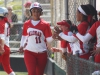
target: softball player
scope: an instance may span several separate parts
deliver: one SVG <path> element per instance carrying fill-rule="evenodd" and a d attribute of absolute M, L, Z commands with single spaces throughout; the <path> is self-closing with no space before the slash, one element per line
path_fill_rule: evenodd
<path fill-rule="evenodd" d="M 10 54 L 9 41 L 9 34 L 10 24 L 8 22 L 7 18 L 5 16 L 8 12 L 8 10 L 6 8 L 2 7 L 0 7 L 0 63 L 3 67 L 5 71 L 6 71 L 8 75 L 15 75 L 15 74 L 11 68 L 10 64 L 10 60 L 9 56 Z"/>
<path fill-rule="evenodd" d="M 81 58 L 88 59 L 90 55 L 88 54 L 89 52 L 88 43 L 84 43 L 83 45 L 83 42 L 77 39 L 75 35 L 71 36 L 68 36 L 63 33 L 64 32 L 59 31 L 59 28 L 55 27 L 55 29 L 57 32 L 55 33 L 58 33 L 61 38 L 69 42 L 72 42 L 73 44 L 73 48 L 72 52 L 73 50 L 73 55 L 75 55 L 78 50 L 79 53 Z M 88 18 L 89 12 L 90 14 L 89 10 L 86 5 L 80 5 L 77 10 L 76 17 L 78 22 L 80 22 L 80 23 L 77 27 L 78 31 L 81 35 L 85 35 L 86 34 L 89 27 Z"/>
<path fill-rule="evenodd" d="M 60 52 L 62 56 L 62 58 L 66 61 L 67 60 L 66 55 L 69 54 L 69 55 L 72 54 L 73 50 L 72 52 L 73 48 L 73 43 L 71 43 L 62 39 L 61 38 L 60 43 L 61 48 L 57 48 L 53 47 L 50 49 L 54 52 Z M 57 24 L 61 30 L 62 30 L 65 35 L 72 36 L 73 34 L 70 30 L 71 25 L 72 25 L 70 20 L 62 20 L 64 21 L 57 22 Z M 70 75 L 70 71 L 71 69 L 69 68 L 72 68 L 67 66 L 68 70 L 67 68 L 67 74 Z M 55 36 L 54 38 L 56 38 Z M 58 37 L 57 38 L 58 40 Z"/>
<path fill-rule="evenodd" d="M 84 36 L 83 36 L 79 33 L 76 34 L 76 35 L 81 41 L 85 43 L 86 42 L 88 41 L 96 35 L 97 41 L 95 49 L 92 54 L 95 55 L 95 62 L 100 63 L 100 21 L 98 21 L 94 23 L 87 34 Z"/>
<path fill-rule="evenodd" d="M 28 75 L 43 75 L 44 71 L 47 61 L 47 43 L 46 45 L 47 41 L 49 44 L 52 40 L 52 35 L 50 27 L 50 24 L 45 21 L 39 17 L 44 13 L 42 12 L 43 10 L 41 6 L 38 2 L 35 2 L 31 4 L 30 9 L 31 15 L 31 19 L 27 21 L 24 23 L 22 36 L 21 43 L 20 51 L 23 51 L 23 46 L 24 48 L 24 58 L 26 66 L 28 73 Z"/>
<path fill-rule="evenodd" d="M 60 50 L 61 53 L 65 53 L 66 52 L 71 53 L 72 51 L 71 47 L 72 49 L 72 43 L 66 42 L 66 41 L 61 39 L 61 45 L 60 43 L 61 47 L 61 50 L 57 48 L 53 47 L 52 48 L 51 47 L 52 51 L 57 52 L 55 51 L 59 52 Z M 70 30 L 70 25 L 66 22 L 68 21 L 64 20 L 56 23 L 58 24 L 56 25 L 60 26 L 60 28 L 63 32 L 65 34 L 71 36 L 73 34 Z M 55 39 L 57 38 L 55 37 L 54 37 Z"/>

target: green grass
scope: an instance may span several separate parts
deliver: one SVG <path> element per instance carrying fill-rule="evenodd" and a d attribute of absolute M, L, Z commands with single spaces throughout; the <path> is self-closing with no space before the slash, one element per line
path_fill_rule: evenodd
<path fill-rule="evenodd" d="M 16 75 L 28 75 L 27 72 L 16 72 L 15 71 Z M 8 75 L 6 72 L 2 71 L 0 71 L 0 75 Z"/>

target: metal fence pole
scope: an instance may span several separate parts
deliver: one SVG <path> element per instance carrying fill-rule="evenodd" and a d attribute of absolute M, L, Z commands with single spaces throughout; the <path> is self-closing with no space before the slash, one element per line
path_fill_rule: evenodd
<path fill-rule="evenodd" d="M 70 18 L 67 16 L 69 15 L 68 10 L 68 0 L 65 0 L 65 19 L 66 19 Z"/>
<path fill-rule="evenodd" d="M 91 62 L 91 63 L 94 62 L 94 56 L 90 56 L 89 59 Z M 94 70 L 92 64 L 90 67 L 90 75 L 92 74 L 93 70 Z"/>
<path fill-rule="evenodd" d="M 53 11 L 54 13 L 53 9 L 54 11 L 53 6 L 53 0 L 50 0 L 51 6 L 51 25 L 53 26 L 54 25 L 53 22 L 53 14 L 54 16 Z"/>
<path fill-rule="evenodd" d="M 4 4 L 6 8 L 7 6 L 7 0 L 4 0 Z"/>
<path fill-rule="evenodd" d="M 22 0 L 22 20 L 23 22 L 24 14 L 24 5 L 23 7 L 24 3 L 24 0 Z"/>
<path fill-rule="evenodd" d="M 79 69 L 80 65 L 78 60 L 75 60 L 76 64 L 75 65 L 76 72 L 75 70 L 75 75 L 79 75 Z M 79 51 L 76 51 L 76 56 L 75 54 L 76 58 L 79 58 L 80 54 L 79 55 Z"/>

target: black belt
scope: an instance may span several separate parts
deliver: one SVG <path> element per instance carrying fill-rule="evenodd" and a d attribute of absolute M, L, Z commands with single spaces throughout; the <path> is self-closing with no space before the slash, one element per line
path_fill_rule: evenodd
<path fill-rule="evenodd" d="M 44 53 L 48 51 L 43 51 L 41 52 L 36 52 L 39 53 Z"/>

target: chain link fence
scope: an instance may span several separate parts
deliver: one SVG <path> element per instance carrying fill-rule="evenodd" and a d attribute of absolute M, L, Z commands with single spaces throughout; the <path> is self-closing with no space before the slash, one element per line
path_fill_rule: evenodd
<path fill-rule="evenodd" d="M 76 12 L 79 5 L 85 4 L 89 4 L 89 1 L 91 0 L 68 0 L 68 19 L 69 19 L 76 25 L 77 25 L 76 16 Z"/>
<path fill-rule="evenodd" d="M 52 18 L 52 25 L 55 26 L 56 26 L 56 24 L 57 22 L 65 19 L 66 20 L 67 19 L 71 20 L 73 24 L 77 25 L 78 24 L 76 20 L 76 11 L 79 5 L 86 4 L 93 4 L 91 5 L 95 6 L 95 0 L 51 0 L 51 4 L 52 2 L 51 6 L 52 8 L 51 9 L 53 17 Z M 66 62 L 61 58 L 61 54 L 59 53 L 54 53 L 54 59 L 57 64 L 64 70 L 66 71 Z M 60 48 L 60 46 L 59 41 L 57 41 L 55 46 L 59 48 Z M 73 75 L 72 73 L 71 75 Z"/>
<path fill-rule="evenodd" d="M 91 55 L 89 60 L 82 59 L 77 56 L 73 55 L 67 56 L 69 55 L 66 55 L 67 59 L 66 61 L 67 65 L 67 72 L 65 72 L 69 75 L 92 75 L 93 72 L 98 71 L 100 70 L 100 64 L 94 62 L 93 58 L 94 59 L 93 55 L 92 57 Z M 100 74 L 95 74 L 98 75 Z"/>

